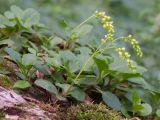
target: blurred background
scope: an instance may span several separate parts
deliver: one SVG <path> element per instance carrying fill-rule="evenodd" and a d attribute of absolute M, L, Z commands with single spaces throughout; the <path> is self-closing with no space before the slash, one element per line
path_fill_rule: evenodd
<path fill-rule="evenodd" d="M 117 32 L 116 36 L 124 36 L 128 34 L 132 34 L 139 42 L 142 48 L 144 55 L 142 59 L 136 59 L 140 64 L 148 68 L 148 72 L 144 76 L 149 83 L 154 86 L 155 89 L 159 94 L 160 92 L 159 88 L 160 84 L 160 28 L 160 0 L 93 0 L 37 0 L 0 0 L 0 13 L 2 13 L 10 8 L 11 5 L 16 5 L 22 8 L 33 8 L 37 10 L 41 13 L 41 22 L 45 24 L 49 29 L 53 31 L 53 33 L 58 33 L 63 35 L 62 24 L 64 21 L 70 26 L 75 26 L 93 14 L 96 10 L 108 12 L 106 13 L 113 17 L 112 18 Z M 93 35 L 98 38 L 98 35 L 102 34 L 104 31 L 101 29 L 95 31 L 100 33 L 98 34 Z"/>

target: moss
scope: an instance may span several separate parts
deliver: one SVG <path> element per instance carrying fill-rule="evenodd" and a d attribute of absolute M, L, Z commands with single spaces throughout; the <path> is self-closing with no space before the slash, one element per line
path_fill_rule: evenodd
<path fill-rule="evenodd" d="M 7 88 L 11 88 L 13 85 L 13 81 L 12 83 L 10 79 L 8 79 L 10 78 L 4 75 L 0 74 L 0 86 Z"/>
<path fill-rule="evenodd" d="M 73 106 L 67 109 L 67 111 L 58 115 L 59 116 L 61 116 L 60 120 L 123 120 L 123 119 L 120 115 L 120 114 L 106 107 L 106 105 L 100 104 L 79 104 L 81 105 Z"/>
<path fill-rule="evenodd" d="M 1 109 L 0 111 L 0 120 L 3 120 L 5 116 L 5 114 Z"/>

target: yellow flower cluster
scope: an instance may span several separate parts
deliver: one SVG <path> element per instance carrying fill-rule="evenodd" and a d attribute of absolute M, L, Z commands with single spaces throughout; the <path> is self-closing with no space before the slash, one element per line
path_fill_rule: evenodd
<path fill-rule="evenodd" d="M 126 53 L 125 48 L 117 48 L 116 51 L 118 52 L 119 56 L 121 59 L 126 61 L 129 68 L 134 71 L 136 68 L 133 64 L 133 62 L 130 57 L 132 56 L 127 52 Z"/>
<path fill-rule="evenodd" d="M 115 30 L 114 29 L 113 22 L 111 21 L 111 17 L 106 15 L 105 12 L 100 12 L 96 11 L 95 13 L 96 17 L 100 19 L 104 29 L 108 32 L 107 33 L 104 37 L 104 38 L 101 39 L 102 44 L 105 44 L 107 41 L 108 40 L 112 42 L 116 42 L 115 41 L 113 38 Z M 136 67 L 134 65 L 132 60 L 131 59 L 131 55 L 127 52 L 126 52 L 125 48 L 117 48 L 116 51 L 118 52 L 119 56 L 121 59 L 126 61 L 129 68 L 134 71 L 135 69 L 136 71 Z M 135 51 L 136 51 L 136 53 L 139 57 L 143 57 L 141 56 L 143 55 L 140 47 L 138 43 L 139 42 L 135 40 L 135 38 L 134 40 L 130 34 L 128 37 L 123 37 L 125 41 L 131 42 L 130 43 Z"/>
<path fill-rule="evenodd" d="M 130 34 L 127 38 L 127 42 L 128 40 L 131 44 L 133 48 L 136 52 L 136 54 L 140 57 L 142 57 L 143 53 L 142 53 L 141 49 L 137 40 L 133 39 L 131 35 Z"/>
<path fill-rule="evenodd" d="M 101 21 L 102 25 L 103 23 L 103 28 L 107 30 L 107 32 L 108 32 L 105 36 L 101 41 L 103 42 L 101 43 L 104 43 L 108 40 L 112 41 L 113 40 L 114 30 L 113 22 L 109 20 L 111 19 L 111 17 L 106 15 L 105 12 L 100 12 L 96 11 L 95 13 L 96 17 L 98 17 Z"/>
<path fill-rule="evenodd" d="M 139 42 L 134 39 L 132 39 L 131 42 L 131 44 L 133 48 L 136 52 L 139 57 L 142 57 L 143 54 L 140 47 L 138 43 Z"/>

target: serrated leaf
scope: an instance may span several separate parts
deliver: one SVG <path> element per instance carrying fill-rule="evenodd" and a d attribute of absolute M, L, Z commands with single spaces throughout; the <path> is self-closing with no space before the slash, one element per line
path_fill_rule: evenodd
<path fill-rule="evenodd" d="M 24 89 L 25 89 L 31 86 L 29 82 L 24 80 L 20 80 L 18 81 L 14 84 L 13 88 Z"/>
<path fill-rule="evenodd" d="M 102 98 L 105 103 L 110 107 L 116 110 L 121 110 L 121 104 L 119 98 L 114 94 L 108 91 L 106 91 L 104 92 L 103 90 L 102 94 Z"/>

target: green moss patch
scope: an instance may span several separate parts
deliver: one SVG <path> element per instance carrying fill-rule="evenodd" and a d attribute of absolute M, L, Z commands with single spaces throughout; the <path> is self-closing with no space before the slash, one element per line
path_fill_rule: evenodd
<path fill-rule="evenodd" d="M 76 106 L 73 106 L 67 109 L 67 111 L 62 113 L 63 112 L 58 113 L 57 117 L 58 116 L 60 116 L 60 119 L 63 120 L 123 120 L 123 119 L 118 112 L 113 111 L 106 107 L 106 105 L 100 104 L 80 104 Z"/>
<path fill-rule="evenodd" d="M 7 76 L 0 74 L 0 86 L 4 87 L 5 88 L 11 88 L 13 85 L 13 83 Z"/>

